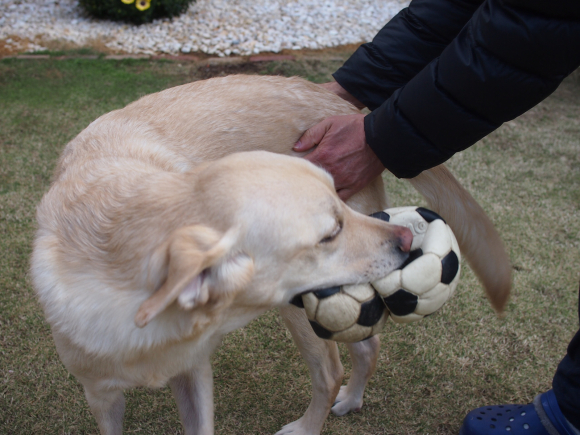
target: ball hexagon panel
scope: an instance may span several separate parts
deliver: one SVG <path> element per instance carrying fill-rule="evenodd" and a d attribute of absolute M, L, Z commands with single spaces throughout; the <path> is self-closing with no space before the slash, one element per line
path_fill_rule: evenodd
<path fill-rule="evenodd" d="M 448 299 L 450 296 L 451 289 L 447 284 L 440 283 L 431 290 L 432 291 L 427 292 L 418 300 L 417 307 L 415 310 L 415 313 L 424 316 L 431 314 L 440 309 Z"/>
<path fill-rule="evenodd" d="M 441 261 L 442 267 L 441 282 L 445 284 L 450 284 L 455 278 L 459 272 L 459 259 L 454 251 L 450 251 Z"/>
<path fill-rule="evenodd" d="M 321 338 L 326 339 L 331 339 L 334 333 L 326 329 L 320 325 L 315 321 L 309 320 L 309 322 L 316 335 Z"/>
<path fill-rule="evenodd" d="M 315 317 L 317 322 L 326 328 L 332 331 L 342 331 L 350 327 L 356 323 L 360 314 L 360 305 L 354 298 L 342 293 L 338 293 L 329 298 L 321 299 L 318 304 L 318 308 Z"/>
<path fill-rule="evenodd" d="M 379 211 L 368 216 L 372 217 L 388 222 L 390 221 L 390 215 L 384 211 Z"/>
<path fill-rule="evenodd" d="M 414 261 L 423 255 L 423 251 L 419 248 L 417 249 L 409 252 L 408 258 L 397 268 L 401 270 L 407 267 L 410 263 Z"/>
<path fill-rule="evenodd" d="M 361 304 L 360 309 L 360 314 L 357 320 L 357 324 L 363 326 L 372 327 L 377 324 L 381 318 L 384 314 L 385 310 L 385 305 L 381 297 L 378 293 L 373 291 L 373 295 L 374 295 L 372 299 Z"/>
<path fill-rule="evenodd" d="M 447 225 L 442 220 L 438 220 L 431 223 L 424 236 L 421 250 L 425 253 L 432 253 L 437 255 L 442 258 L 450 252 L 452 248 L 451 236 L 451 232 L 447 230 Z"/>
<path fill-rule="evenodd" d="M 382 297 L 387 297 L 395 292 L 401 288 L 401 270 L 395 270 L 385 277 L 379 280 L 372 283 L 373 286 Z"/>
<path fill-rule="evenodd" d="M 442 270 L 442 265 L 440 257 L 434 254 L 429 253 L 423 255 L 402 269 L 401 280 L 402 288 L 407 289 L 418 295 L 422 294 L 436 286 L 440 281 Z"/>
<path fill-rule="evenodd" d="M 407 291 L 403 289 L 399 289 L 393 294 L 383 299 L 392 315 L 403 316 L 410 314 L 414 312 L 417 305 L 418 300 L 418 296 Z"/>
<path fill-rule="evenodd" d="M 335 341 L 342 342 L 357 342 L 365 339 L 371 336 L 372 332 L 372 328 L 356 324 L 351 327 L 343 331 L 332 334 L 331 339 Z"/>
<path fill-rule="evenodd" d="M 363 302 L 371 300 L 375 297 L 375 290 L 370 284 L 366 283 L 365 284 L 351 285 L 346 285 L 342 287 L 342 291 L 344 292 L 359 302 Z"/>
<path fill-rule="evenodd" d="M 309 320 L 315 319 L 316 313 L 318 306 L 318 299 L 313 292 L 309 292 L 302 295 L 303 305 Z"/>
<path fill-rule="evenodd" d="M 414 210 L 427 222 L 430 223 L 436 220 L 440 220 L 444 222 L 445 224 L 445 220 L 439 215 L 433 211 L 422 207 L 418 207 Z"/>

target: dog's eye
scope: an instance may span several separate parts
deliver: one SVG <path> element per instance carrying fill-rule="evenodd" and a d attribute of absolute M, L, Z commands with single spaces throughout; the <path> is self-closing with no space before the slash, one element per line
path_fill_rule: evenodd
<path fill-rule="evenodd" d="M 341 232 L 342 228 L 342 222 L 339 222 L 337 225 L 330 234 L 322 239 L 321 239 L 319 243 L 322 244 L 327 243 L 333 241 L 340 232 Z"/>

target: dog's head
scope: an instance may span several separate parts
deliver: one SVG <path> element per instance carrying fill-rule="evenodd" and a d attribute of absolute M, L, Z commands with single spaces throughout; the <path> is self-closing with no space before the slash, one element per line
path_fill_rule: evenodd
<path fill-rule="evenodd" d="M 371 281 L 384 276 L 397 267 L 406 259 L 412 237 L 409 230 L 355 212 L 338 198 L 330 175 L 305 160 L 263 152 L 235 154 L 208 164 L 195 173 L 195 192 L 191 202 L 195 207 L 195 225 L 184 226 L 174 231 L 162 249 L 167 274 L 164 281 L 153 295 L 142 304 L 134 320 L 141 328 L 175 301 L 184 310 L 209 309 L 230 306 L 265 309 L 288 303 L 298 294 L 311 289 Z"/>

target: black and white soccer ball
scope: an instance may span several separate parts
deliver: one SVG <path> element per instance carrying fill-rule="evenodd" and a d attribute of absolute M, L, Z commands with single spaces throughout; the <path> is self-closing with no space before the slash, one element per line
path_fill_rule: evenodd
<path fill-rule="evenodd" d="M 459 281 L 461 257 L 457 241 L 451 229 L 439 215 L 423 207 L 398 207 L 379 212 L 375 216 L 396 225 L 405 226 L 411 230 L 414 236 L 408 260 L 397 270 L 392 272 L 387 276 L 371 284 L 382 297 L 390 312 L 392 320 L 398 323 L 406 323 L 417 321 L 441 308 L 446 301 L 453 295 Z"/>
<path fill-rule="evenodd" d="M 363 340 L 381 332 L 389 315 L 396 323 L 407 323 L 417 321 L 441 308 L 446 301 L 452 296 L 459 281 L 461 256 L 455 236 L 447 224 L 438 214 L 421 207 L 398 207 L 375 213 L 371 216 L 391 223 L 409 228 L 413 234 L 413 240 L 409 257 L 402 266 L 385 277 L 369 284 L 347 285 L 307 292 L 295 298 L 292 303 L 306 310 L 306 314 L 314 331 L 319 337 L 340 342 L 355 342 Z"/>
<path fill-rule="evenodd" d="M 371 285 L 367 284 L 339 286 L 310 292 L 303 294 L 300 299 L 295 299 L 294 304 L 304 308 L 309 321 L 314 331 L 319 337 L 339 342 L 359 342 L 380 332 L 383 328 L 389 313 L 381 297 Z"/>

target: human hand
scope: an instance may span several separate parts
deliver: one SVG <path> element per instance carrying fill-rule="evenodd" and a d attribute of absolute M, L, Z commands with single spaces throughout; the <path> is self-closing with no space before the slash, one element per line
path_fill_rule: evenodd
<path fill-rule="evenodd" d="M 364 127 L 364 114 L 354 114 L 329 117 L 306 131 L 292 149 L 297 152 L 305 152 L 318 145 L 311 153 L 305 156 L 306 159 L 330 172 L 334 179 L 335 187 L 340 198 L 345 201 L 364 187 L 383 172 L 385 168 L 366 142 Z"/>

